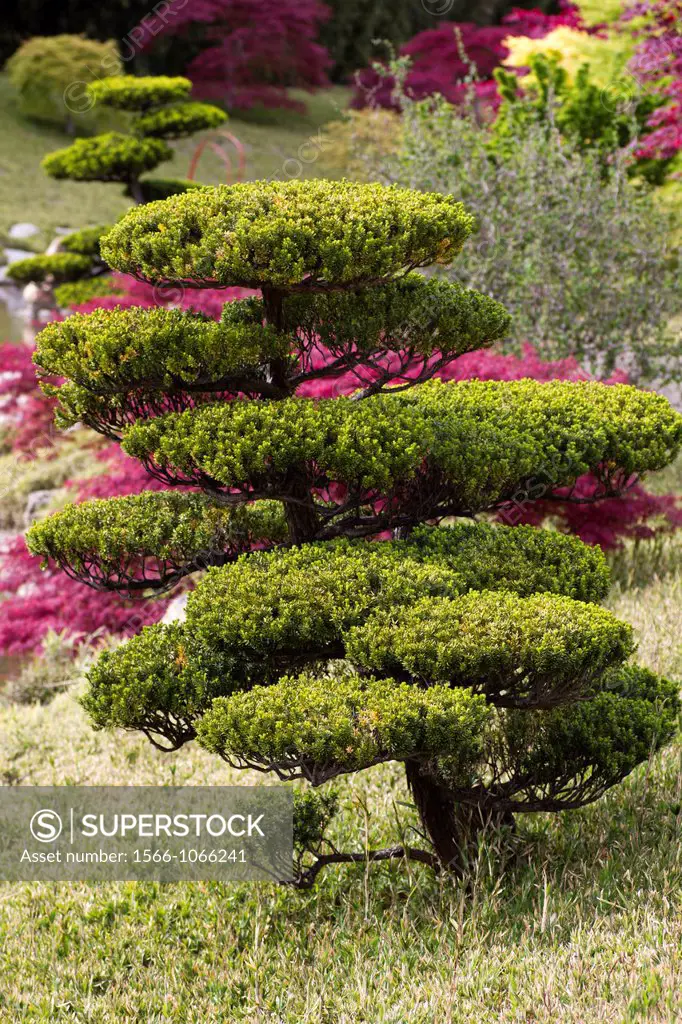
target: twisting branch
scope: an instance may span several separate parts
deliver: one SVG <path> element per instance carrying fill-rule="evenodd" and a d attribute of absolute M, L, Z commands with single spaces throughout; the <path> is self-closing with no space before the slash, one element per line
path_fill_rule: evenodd
<path fill-rule="evenodd" d="M 404 859 L 411 860 L 425 864 L 438 873 L 441 868 L 438 858 L 433 854 L 421 849 L 399 845 L 391 847 L 363 852 L 337 852 L 318 855 L 314 863 L 303 871 L 294 879 L 283 883 L 296 888 L 306 890 L 311 889 L 314 884 L 319 873 L 330 864 L 353 863 L 371 863 L 393 859 Z"/>

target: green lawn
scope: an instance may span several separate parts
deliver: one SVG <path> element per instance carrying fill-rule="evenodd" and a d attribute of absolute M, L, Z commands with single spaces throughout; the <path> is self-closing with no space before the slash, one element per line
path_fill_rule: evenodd
<path fill-rule="evenodd" d="M 6 884 L 0 888 L 0 1021 L 31 1022 L 226 1024 L 480 1024 L 670 1022 L 682 1019 L 682 810 L 682 740 L 678 742 L 591 808 L 558 816 L 522 816 L 514 861 L 503 873 L 493 837 L 465 883 L 435 879 L 425 867 L 404 864 L 329 870 L 312 893 L 304 894 L 269 885 L 173 884 Z M 261 776 L 237 775 L 191 745 L 175 755 L 160 755 L 139 736 L 93 733 L 70 692 L 46 706 L 0 708 L 0 770 L 7 784 L 197 784 L 261 780 Z M 641 661 L 659 671 L 682 674 L 679 622 L 682 576 L 678 571 L 633 591 L 614 588 L 609 605 L 638 628 Z M 341 842 L 357 847 L 395 839 L 412 818 L 399 768 L 387 765 L 342 784 Z"/>
<path fill-rule="evenodd" d="M 0 159 L 0 240 L 14 222 L 31 221 L 44 233 L 34 241 L 39 245 L 48 242 L 56 227 L 76 228 L 108 222 L 124 211 L 129 202 L 122 195 L 122 188 L 116 184 L 69 182 L 50 179 L 41 169 L 40 162 L 46 153 L 69 144 L 71 139 L 59 130 L 27 121 L 19 113 L 14 93 L 6 75 L 0 75 L 0 136 L 3 141 Z M 296 94 L 307 103 L 306 115 L 280 111 L 254 111 L 248 117 L 232 118 L 227 127 L 245 145 L 247 157 L 246 178 L 311 176 L 320 171 L 315 167 L 319 126 L 337 117 L 347 104 L 348 90 L 333 88 L 315 95 Z M 175 157 L 156 172 L 159 176 L 186 176 L 192 155 L 202 135 L 174 143 Z M 225 165 L 208 147 L 202 156 L 197 175 L 203 182 L 214 184 L 225 181 Z"/>

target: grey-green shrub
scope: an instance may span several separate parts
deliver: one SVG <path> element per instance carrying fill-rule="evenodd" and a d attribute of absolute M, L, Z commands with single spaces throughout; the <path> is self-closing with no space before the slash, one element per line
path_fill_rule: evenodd
<path fill-rule="evenodd" d="M 416 102 L 404 101 L 400 154 L 383 162 L 382 180 L 456 196 L 474 216 L 476 225 L 465 260 L 455 262 L 446 272 L 448 277 L 503 301 L 513 316 L 512 341 L 531 343 L 545 360 L 574 356 L 583 366 L 604 377 L 617 367 L 627 371 L 633 381 L 682 377 L 682 334 L 676 317 L 682 313 L 679 246 L 670 240 L 670 218 L 657 204 L 649 189 L 630 180 L 625 151 L 611 153 L 608 176 L 603 175 L 603 153 L 593 150 L 582 151 L 581 146 L 539 122 L 510 122 L 503 149 L 493 146 L 490 129 L 464 108 L 455 108 L 439 98 Z"/>

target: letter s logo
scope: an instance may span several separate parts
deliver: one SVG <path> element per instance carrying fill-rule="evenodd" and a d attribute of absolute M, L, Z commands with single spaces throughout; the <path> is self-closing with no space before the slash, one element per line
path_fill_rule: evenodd
<path fill-rule="evenodd" d="M 54 841 L 58 838 L 62 831 L 62 822 L 58 813 L 49 809 L 43 809 L 36 812 L 33 816 L 30 822 L 30 830 L 34 838 L 38 841 L 45 843 Z"/>

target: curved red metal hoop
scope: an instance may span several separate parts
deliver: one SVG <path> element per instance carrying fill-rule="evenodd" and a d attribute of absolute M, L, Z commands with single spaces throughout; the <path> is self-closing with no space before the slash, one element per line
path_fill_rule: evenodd
<path fill-rule="evenodd" d="M 226 182 L 230 183 L 244 180 L 246 168 L 246 153 L 245 148 L 238 138 L 226 130 L 221 130 L 202 140 L 194 150 L 187 175 L 188 180 L 194 180 L 198 163 L 205 149 L 208 145 L 219 157 L 224 163 L 226 170 Z M 229 142 L 236 152 L 238 159 L 236 178 L 233 174 L 233 165 L 227 148 L 215 139 L 216 135 L 224 138 Z"/>

